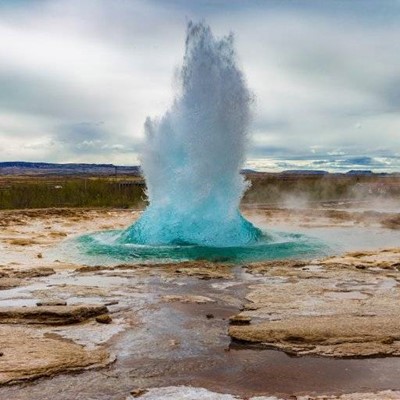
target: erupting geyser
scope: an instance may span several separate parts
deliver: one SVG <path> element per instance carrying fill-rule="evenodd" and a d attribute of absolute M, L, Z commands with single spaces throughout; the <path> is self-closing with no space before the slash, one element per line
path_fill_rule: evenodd
<path fill-rule="evenodd" d="M 236 64 L 232 35 L 217 40 L 205 23 L 188 24 L 184 61 L 178 76 L 178 90 L 171 108 L 158 120 L 147 119 L 145 124 L 146 138 L 142 153 L 142 166 L 146 179 L 150 204 L 136 223 L 122 231 L 107 231 L 84 235 L 78 238 L 80 261 L 90 264 L 135 260 L 166 260 L 209 259 L 215 261 L 253 261 L 297 256 L 310 257 L 323 249 L 320 243 L 303 235 L 270 231 L 266 234 L 244 218 L 239 211 L 239 204 L 247 185 L 240 171 L 244 161 L 249 129 L 251 96 L 242 73 Z"/>
<path fill-rule="evenodd" d="M 146 180 L 150 204 L 136 223 L 120 234 L 117 242 L 155 245 L 170 244 L 195 244 L 204 246 L 223 247 L 240 246 L 254 243 L 261 235 L 261 231 L 243 217 L 239 211 L 239 204 L 247 184 L 239 173 L 244 161 L 249 125 L 251 96 L 242 73 L 237 67 L 232 34 L 219 40 L 214 37 L 209 27 L 203 23 L 194 24 L 190 22 L 188 26 L 184 59 L 178 78 L 179 89 L 172 106 L 161 118 L 154 120 L 148 118 L 145 124 L 146 141 L 142 153 L 141 161 Z"/>

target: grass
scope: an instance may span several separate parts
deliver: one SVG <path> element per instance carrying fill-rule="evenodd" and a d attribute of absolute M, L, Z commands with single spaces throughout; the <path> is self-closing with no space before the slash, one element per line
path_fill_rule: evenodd
<path fill-rule="evenodd" d="M 34 178 L 30 179 L 26 178 L 10 179 L 0 181 L 0 209 L 19 209 L 40 208 L 63 207 L 96 207 L 141 208 L 146 204 L 144 189 L 144 185 L 136 180 L 125 180 L 109 178 L 47 178 Z"/>
<path fill-rule="evenodd" d="M 246 193 L 243 200 L 244 203 L 258 203 L 296 205 L 297 204 L 317 202 L 358 201 L 365 201 L 382 198 L 387 198 L 400 199 L 400 177 L 388 176 L 354 176 L 335 174 L 317 176 L 309 175 L 289 175 L 265 174 L 254 174 L 249 177 L 251 184 L 251 188 Z"/>
<path fill-rule="evenodd" d="M 90 207 L 143 208 L 147 203 L 143 178 L 130 176 L 109 177 L 101 176 L 94 177 L 80 176 L 67 177 L 57 176 L 0 176 L 0 209 L 19 209 L 65 207 Z M 246 193 L 243 199 L 244 204 L 262 203 L 274 206 L 286 205 L 290 206 L 303 203 L 347 200 L 364 201 L 370 199 L 391 198 L 400 200 L 400 177 L 358 176 L 334 175 L 321 176 L 265 174 L 252 174 L 247 177 L 251 182 L 251 187 Z"/>

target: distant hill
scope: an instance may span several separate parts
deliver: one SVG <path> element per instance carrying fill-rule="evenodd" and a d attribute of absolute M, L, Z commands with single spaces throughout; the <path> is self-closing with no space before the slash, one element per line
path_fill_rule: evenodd
<path fill-rule="evenodd" d="M 56 163 L 30 162 L 14 161 L 12 162 L 0 162 L 0 174 L 3 175 L 33 174 L 38 175 L 71 175 L 94 174 L 106 175 L 121 174 L 139 175 L 141 174 L 139 166 L 118 166 L 111 164 L 100 164 L 78 163 L 68 163 L 62 164 Z"/>
<path fill-rule="evenodd" d="M 240 172 L 243 174 L 255 174 L 260 172 L 252 169 L 242 169 Z"/>
<path fill-rule="evenodd" d="M 141 176 L 141 170 L 140 166 L 122 166 L 111 164 L 79 163 L 55 163 L 35 162 L 12 161 L 8 162 L 0 162 L 0 175 L 38 175 L 36 176 L 61 175 L 69 176 L 78 175 L 103 175 L 107 176 L 118 175 L 126 175 Z M 266 173 L 250 169 L 242 169 L 241 173 L 247 175 L 264 174 L 281 175 L 285 176 L 289 175 L 296 176 L 316 176 L 333 175 L 323 170 L 288 170 L 277 172 Z M 375 173 L 369 170 L 351 170 L 351 171 L 340 173 L 335 173 L 334 175 L 377 176 L 398 176 L 398 173 Z"/>
<path fill-rule="evenodd" d="M 370 170 L 351 170 L 347 172 L 347 175 L 378 175 Z M 385 173 L 379 173 L 379 175 L 388 175 Z"/>
<path fill-rule="evenodd" d="M 329 172 L 322 170 L 284 170 L 286 171 L 282 171 L 281 174 L 290 174 L 297 175 L 295 174 L 302 175 L 324 175 L 329 174 Z"/>

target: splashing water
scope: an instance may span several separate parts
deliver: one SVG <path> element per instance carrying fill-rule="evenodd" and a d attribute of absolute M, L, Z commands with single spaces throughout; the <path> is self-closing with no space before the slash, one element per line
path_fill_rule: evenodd
<path fill-rule="evenodd" d="M 322 249 L 321 244 L 303 235 L 273 232 L 265 233 L 243 217 L 239 211 L 239 204 L 247 185 L 240 171 L 244 161 L 247 142 L 252 97 L 241 71 L 237 66 L 232 35 L 217 40 L 205 23 L 188 23 L 184 60 L 178 76 L 178 90 L 171 108 L 158 120 L 147 119 L 145 125 L 146 140 L 142 152 L 142 166 L 146 179 L 150 204 L 136 223 L 123 231 L 102 232 L 80 237 L 77 242 L 83 253 L 99 261 L 170 259 L 202 259 L 244 261 L 316 255 Z"/>
<path fill-rule="evenodd" d="M 146 141 L 142 154 L 142 165 L 147 183 L 150 205 L 139 220 L 121 235 L 120 241 L 127 243 L 152 244 L 196 244 L 206 246 L 223 247 L 249 244 L 258 240 L 262 232 L 241 216 L 238 209 L 243 192 L 247 186 L 240 172 L 244 159 L 250 112 L 251 95 L 247 87 L 242 73 L 236 64 L 232 35 L 217 40 L 207 25 L 188 23 L 184 62 L 179 75 L 179 91 L 171 108 L 160 119 L 154 120 L 148 118 L 145 124 Z"/>

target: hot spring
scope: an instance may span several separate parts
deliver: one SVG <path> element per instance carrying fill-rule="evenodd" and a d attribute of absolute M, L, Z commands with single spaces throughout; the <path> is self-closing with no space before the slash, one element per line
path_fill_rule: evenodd
<path fill-rule="evenodd" d="M 145 127 L 145 141 L 141 154 L 141 163 L 147 186 L 149 205 L 136 222 L 125 230 L 101 232 L 83 236 L 78 239 L 80 251 L 89 256 L 125 260 L 178 259 L 205 259 L 239 261 L 316 255 L 324 247 L 317 241 L 303 235 L 277 232 L 265 232 L 243 217 L 239 210 L 240 201 L 248 185 L 240 171 L 245 161 L 251 115 L 252 94 L 248 88 L 244 76 L 237 63 L 232 34 L 221 39 L 215 38 L 209 26 L 204 23 L 189 23 L 187 27 L 184 59 L 177 78 L 177 89 L 173 103 L 163 116 L 155 119 L 146 118 Z"/>

